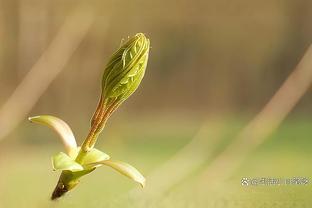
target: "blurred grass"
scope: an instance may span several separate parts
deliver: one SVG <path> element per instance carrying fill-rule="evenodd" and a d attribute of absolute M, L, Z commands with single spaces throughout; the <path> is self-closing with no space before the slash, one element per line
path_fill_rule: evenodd
<path fill-rule="evenodd" d="M 200 170 L 210 163 L 211 159 L 207 159 L 206 164 L 178 184 L 173 186 L 159 197 L 147 199 L 143 197 L 135 200 L 127 199 L 127 193 L 137 185 L 108 168 L 103 168 L 82 179 L 81 183 L 75 190 L 59 201 L 55 202 L 49 201 L 49 197 L 58 177 L 58 173 L 51 172 L 50 159 L 51 154 L 61 151 L 60 146 L 51 144 L 57 142 L 53 140 L 54 135 L 48 130 L 29 132 L 29 128 L 20 130 L 28 136 L 24 140 L 29 141 L 31 137 L 43 139 L 42 143 L 29 143 L 16 140 L 16 150 L 11 152 L 7 144 L 1 145 L 0 164 L 1 174 L 0 207 L 105 207 L 109 206 L 116 207 L 308 207 L 312 204 L 311 195 L 311 183 L 306 186 L 253 186 L 245 187 L 241 186 L 241 177 L 306 177 L 312 180 L 312 157 L 311 148 L 312 120 L 301 118 L 287 120 L 266 142 L 250 155 L 246 159 L 243 165 L 225 182 L 221 182 L 216 189 L 198 186 L 201 182 L 199 178 Z M 100 142 L 98 148 L 104 150 L 114 158 L 129 162 L 139 169 L 147 176 L 160 165 L 166 161 L 190 140 L 195 133 L 200 122 L 195 120 L 186 122 L 180 119 L 167 121 L 161 120 L 147 120 L 141 119 L 135 122 L 121 124 L 117 129 L 107 128 L 107 139 Z M 245 124 L 244 119 L 234 118 L 236 119 L 227 119 L 218 145 L 215 149 L 213 155 L 217 155 Z M 144 127 L 140 134 L 138 126 Z M 214 180 L 212 177 L 203 180 Z"/>

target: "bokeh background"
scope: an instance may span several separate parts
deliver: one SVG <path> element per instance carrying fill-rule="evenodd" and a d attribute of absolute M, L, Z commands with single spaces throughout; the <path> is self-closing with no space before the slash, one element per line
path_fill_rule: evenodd
<path fill-rule="evenodd" d="M 284 178 L 312 176 L 312 141 L 312 96 L 310 88 L 279 127 L 270 133 L 265 140 L 249 153 L 242 156 L 243 160 L 225 179 L 219 181 L 213 176 L 205 177 L 207 170 L 216 158 L 271 98 L 294 69 L 311 43 L 312 31 L 312 0 L 258 1 L 237 0 L 233 1 L 201 0 L 192 1 L 182 0 L 153 1 L 97 0 L 86 1 L 74 0 L 1 0 L 0 6 L 0 131 L 0 151 L 0 207 L 200 207 L 311 207 L 311 184 L 306 185 L 242 187 L 241 177 L 269 177 Z M 95 110 L 100 92 L 101 75 L 110 56 L 119 46 L 121 40 L 142 31 L 151 41 L 150 59 L 145 77 L 139 89 L 114 113 L 101 136 L 97 147 L 113 157 L 133 164 L 147 176 L 147 190 L 136 189 L 136 185 L 106 167 L 84 178 L 78 188 L 57 203 L 49 202 L 49 196 L 59 175 L 51 171 L 50 156 L 63 150 L 55 134 L 46 128 L 28 123 L 27 116 L 49 114 L 62 118 L 72 127 L 78 142 L 82 142 L 88 132 L 90 118 Z M 27 84 L 20 85 L 33 69 Z M 210 181 L 218 181 L 214 188 L 210 187 Z"/>

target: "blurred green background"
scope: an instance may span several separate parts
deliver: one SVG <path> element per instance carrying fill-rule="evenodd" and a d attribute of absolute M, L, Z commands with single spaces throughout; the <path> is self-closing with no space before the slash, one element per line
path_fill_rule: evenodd
<path fill-rule="evenodd" d="M 210 189 L 209 183 L 215 178 L 205 178 L 202 174 L 214 159 L 264 106 L 296 66 L 311 43 L 312 29 L 312 1 L 307 0 L 261 1 L 234 0 L 158 1 L 92 0 L 88 1 L 72 0 L 1 0 L 0 5 L 0 106 L 6 102 L 19 84 L 49 47 L 63 26 L 64 22 L 75 13 L 75 28 L 79 34 L 79 24 L 91 16 L 87 31 L 68 58 L 62 70 L 18 124 L 16 128 L 0 140 L 0 207 L 311 207 L 311 182 L 307 185 L 273 186 L 255 186 L 245 187 L 241 185 L 241 177 L 306 177 L 312 180 L 312 141 L 312 98 L 311 87 L 281 125 L 265 142 L 252 151 L 230 177 Z M 146 74 L 137 92 L 114 113 L 100 138 L 97 147 L 115 158 L 131 163 L 147 176 L 147 191 L 136 189 L 136 185 L 108 168 L 103 169 L 85 177 L 76 189 L 58 202 L 50 202 L 49 197 L 59 175 L 51 171 L 50 156 L 63 149 L 55 134 L 46 128 L 29 124 L 27 116 L 50 114 L 64 119 L 71 127 L 80 144 L 88 132 L 90 119 L 96 107 L 100 91 L 101 75 L 110 56 L 119 46 L 121 40 L 142 31 L 151 41 L 150 56 Z M 12 106 L 12 111 L 24 108 L 28 98 L 27 93 L 24 99 Z M 165 165 L 178 158 L 170 168 Z M 204 132 L 193 142 L 199 130 Z M 4 125 L 0 121 L 0 131 L 4 131 Z M 16 116 L 13 112 L 9 120 L 14 120 Z M 41 71 L 54 69 L 42 67 Z M 59 56 L 63 57 L 63 51 L 58 51 Z M 36 87 L 40 88 L 42 84 L 38 82 Z M 173 182 L 171 178 L 180 178 Z"/>

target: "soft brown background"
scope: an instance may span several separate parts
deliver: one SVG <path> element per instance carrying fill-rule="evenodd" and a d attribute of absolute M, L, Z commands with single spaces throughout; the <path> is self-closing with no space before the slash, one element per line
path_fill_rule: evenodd
<path fill-rule="evenodd" d="M 145 77 L 136 93 L 127 100 L 111 118 L 96 147 L 117 158 L 133 164 L 151 180 L 146 193 L 156 192 L 165 196 L 149 201 L 139 194 L 139 199 L 147 201 L 141 207 L 205 207 L 209 204 L 213 207 L 271 207 L 260 200 L 265 198 L 284 207 L 310 207 L 311 187 L 299 188 L 290 187 L 277 189 L 265 187 L 245 190 L 240 184 L 241 177 L 252 176 L 256 177 L 267 176 L 279 177 L 312 176 L 311 167 L 312 92 L 310 88 L 280 127 L 267 141 L 250 155 L 245 155 L 241 169 L 231 175 L 230 182 L 222 186 L 219 192 L 206 194 L 213 178 L 203 178 L 201 174 L 215 157 L 266 104 L 297 64 L 312 41 L 312 0 L 157 0 L 153 1 L 137 0 L 0 0 L 0 109 L 34 65 L 50 45 L 68 17 L 77 13 L 76 28 L 78 34 L 80 22 L 84 22 L 86 13 L 93 15 L 90 28 L 59 74 L 32 108 L 5 137 L 1 137 L 6 125 L 16 118 L 14 114 L 8 119 L 0 122 L 0 207 L 51 207 L 48 197 L 58 177 L 56 173 L 52 173 L 49 161 L 51 155 L 63 150 L 54 133 L 46 128 L 30 124 L 27 120 L 28 116 L 47 114 L 59 116 L 71 125 L 80 143 L 89 130 L 89 120 L 95 109 L 99 96 L 103 71 L 110 56 L 119 46 L 122 39 L 142 31 L 151 41 L 150 57 Z M 107 203 L 120 201 L 130 207 L 138 207 L 136 202 L 122 201 L 120 195 L 126 195 L 135 185 L 111 171 L 105 169 L 85 179 L 80 187 L 55 207 L 105 207 Z M 16 103 L 10 112 L 25 108 L 27 94 L 25 99 Z M 165 165 L 176 158 L 178 162 L 169 168 Z M 57 51 L 61 57 L 65 51 Z M 47 71 L 54 68 L 42 67 Z M 180 180 L 172 183 L 171 178 Z"/>
<path fill-rule="evenodd" d="M 77 116 L 78 111 L 83 112 L 78 116 L 87 117 L 93 111 L 99 92 L 101 75 L 108 58 L 119 45 L 121 39 L 139 32 L 145 33 L 151 40 L 151 54 L 147 73 L 140 89 L 127 103 L 122 109 L 130 113 L 140 111 L 167 111 L 210 112 L 238 112 L 242 113 L 257 109 L 265 103 L 298 62 L 311 41 L 312 30 L 311 23 L 311 1 L 306 0 L 292 1 L 248 1 L 242 0 L 226 1 L 98 1 L 88 1 L 85 6 L 91 6 L 96 15 L 95 21 L 81 44 L 65 67 L 64 71 L 53 83 L 35 107 L 34 112 L 47 112 L 63 114 L 68 117 Z M 0 101 L 4 102 L 49 44 L 66 17 L 82 1 L 8 0 L 0 3 L 0 39 L 1 43 L 0 54 Z M 311 112 L 311 92 L 299 104 L 300 112 Z"/>

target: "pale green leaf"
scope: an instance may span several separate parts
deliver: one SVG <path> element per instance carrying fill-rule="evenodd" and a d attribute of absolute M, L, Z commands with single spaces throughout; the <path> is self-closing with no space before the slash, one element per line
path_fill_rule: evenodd
<path fill-rule="evenodd" d="M 48 115 L 40 115 L 42 116 L 29 117 L 29 120 L 32 122 L 40 124 L 45 125 L 54 130 L 60 136 L 61 140 L 65 147 L 66 153 L 70 155 L 77 147 L 76 141 L 72 131 L 68 125 L 62 120 L 56 117 Z"/>
<path fill-rule="evenodd" d="M 52 162 L 53 170 L 65 170 L 76 171 L 80 171 L 84 169 L 81 165 L 76 162 L 70 157 L 66 154 L 62 152 L 59 153 L 52 157 Z"/>
<path fill-rule="evenodd" d="M 91 163 L 95 163 L 101 161 L 109 160 L 110 158 L 110 156 L 103 152 L 95 148 L 94 148 L 90 150 L 83 159 L 81 163 L 83 165 L 89 164 Z"/>
<path fill-rule="evenodd" d="M 114 169 L 120 173 L 133 180 L 137 182 L 143 187 L 145 186 L 145 179 L 144 177 L 137 169 L 130 165 L 124 162 L 119 161 L 107 160 L 103 160 L 105 161 L 101 161 L 91 164 L 88 165 L 90 166 L 101 165 L 105 165 L 110 167 Z"/>

